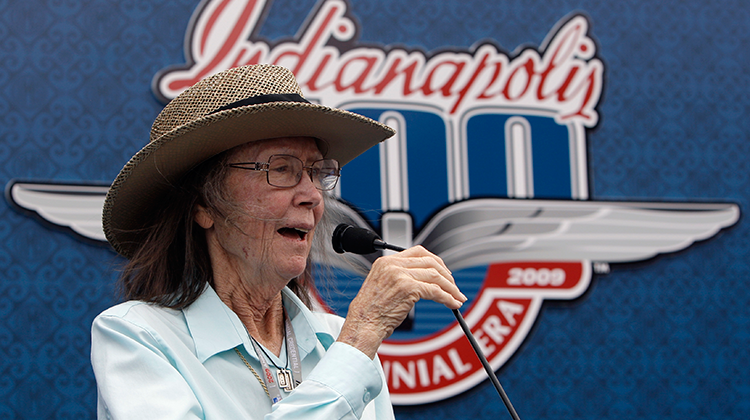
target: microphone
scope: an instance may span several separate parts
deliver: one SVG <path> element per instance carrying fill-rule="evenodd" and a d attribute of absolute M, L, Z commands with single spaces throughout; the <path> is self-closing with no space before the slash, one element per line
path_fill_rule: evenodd
<path fill-rule="evenodd" d="M 396 251 L 404 251 L 404 248 L 386 243 L 375 233 L 366 229 L 356 227 L 346 224 L 339 224 L 334 231 L 332 237 L 332 242 L 333 248 L 337 253 L 342 254 L 348 252 L 359 254 L 368 254 L 376 252 L 378 250 L 388 249 Z M 514 420 L 520 420 L 518 415 L 503 388 L 485 357 L 464 319 L 461 314 L 457 309 L 451 310 L 476 354 L 509 413 Z"/>
<path fill-rule="evenodd" d="M 333 233 L 332 240 L 333 249 L 340 254 L 347 252 L 363 255 L 386 249 L 397 251 L 404 251 L 404 248 L 386 243 L 375 233 L 369 230 L 341 223 L 337 226 Z"/>

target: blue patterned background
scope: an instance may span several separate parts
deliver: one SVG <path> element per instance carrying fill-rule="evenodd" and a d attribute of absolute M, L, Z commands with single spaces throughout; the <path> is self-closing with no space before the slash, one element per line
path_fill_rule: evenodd
<path fill-rule="evenodd" d="M 576 10 L 587 15 L 606 70 L 599 126 L 588 134 L 590 198 L 624 200 L 732 201 L 747 209 L 750 196 L 750 151 L 749 130 L 750 3 L 740 0 L 515 0 L 511 1 L 351 0 L 351 11 L 361 24 L 361 41 L 419 47 L 427 51 L 449 47 L 466 48 L 483 39 L 493 39 L 509 52 L 524 44 L 538 46 L 558 20 Z M 532 332 L 512 359 L 499 372 L 499 377 L 522 419 L 750 419 L 750 272 L 747 222 L 743 218 L 733 227 L 680 253 L 660 256 L 640 264 L 614 265 L 610 274 L 595 277 L 588 294 L 572 303 L 546 303 Z M 124 162 L 147 141 L 150 125 L 162 106 L 150 91 L 151 77 L 166 66 L 183 63 L 183 37 L 197 0 L 15 0 L 0 0 L 0 184 L 15 180 L 110 183 Z M 89 327 L 94 316 L 114 303 L 113 286 L 120 261 L 108 248 L 82 241 L 2 202 L 0 206 L 0 417 L 8 419 L 95 418 L 96 390 L 89 362 Z M 486 382 L 450 400 L 423 406 L 396 408 L 398 419 L 505 418 L 507 414 L 490 383 Z M 275 40 L 295 33 L 315 2 L 308 0 L 276 0 L 260 35 Z"/>

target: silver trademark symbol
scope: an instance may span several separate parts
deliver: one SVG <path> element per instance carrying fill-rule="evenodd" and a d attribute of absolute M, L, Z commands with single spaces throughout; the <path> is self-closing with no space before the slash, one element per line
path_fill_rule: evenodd
<path fill-rule="evenodd" d="M 610 272 L 610 267 L 609 263 L 605 262 L 593 262 L 593 271 L 597 274 L 609 274 Z"/>

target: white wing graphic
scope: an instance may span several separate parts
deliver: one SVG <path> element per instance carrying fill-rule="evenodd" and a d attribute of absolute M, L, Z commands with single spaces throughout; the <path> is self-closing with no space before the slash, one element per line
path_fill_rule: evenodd
<path fill-rule="evenodd" d="M 670 203 L 497 199 L 477 199 L 451 205 L 435 215 L 413 241 L 440 256 L 452 270 L 496 262 L 513 261 L 574 261 L 629 262 L 647 259 L 657 254 L 682 250 L 698 240 L 708 239 L 723 228 L 734 224 L 739 218 L 739 206 L 729 203 Z"/>
<path fill-rule="evenodd" d="M 29 183 L 14 182 L 9 184 L 6 190 L 6 194 L 11 202 L 22 208 L 35 212 L 44 219 L 54 224 L 69 228 L 81 236 L 98 241 L 106 241 L 102 227 L 102 212 L 104 200 L 109 187 L 105 186 Z"/>
<path fill-rule="evenodd" d="M 504 261 L 574 261 L 631 262 L 647 259 L 660 253 L 675 252 L 716 234 L 720 229 L 733 225 L 739 219 L 739 206 L 731 203 L 670 203 L 503 199 L 470 200 L 450 205 L 435 215 L 414 239 L 414 244 L 420 244 L 440 256 L 452 270 Z M 101 225 L 101 211 L 108 186 L 25 183 L 17 182 L 8 184 L 7 195 L 17 206 L 35 212 L 48 221 L 71 229 L 82 237 L 106 242 Z M 367 222 L 345 204 L 336 202 L 332 207 L 338 218 L 356 225 L 369 228 Z M 377 255 L 352 258 L 367 267 Z M 330 248 L 330 232 L 320 232 L 326 248 Z M 336 260 L 316 255 L 316 260 L 327 259 L 330 263 Z M 332 248 L 323 254 L 333 254 Z"/>

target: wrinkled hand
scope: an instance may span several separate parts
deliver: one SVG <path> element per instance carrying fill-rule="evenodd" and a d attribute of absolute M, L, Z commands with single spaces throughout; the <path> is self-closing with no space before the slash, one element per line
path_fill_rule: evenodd
<path fill-rule="evenodd" d="M 418 300 L 427 299 L 443 304 L 451 309 L 459 309 L 467 299 L 457 287 L 450 271 L 441 259 L 420 246 L 416 246 L 397 254 L 381 257 L 375 261 L 359 292 L 350 304 L 348 313 L 338 340 L 361 350 L 371 358 L 374 358 L 380 344 L 401 324 Z"/>

